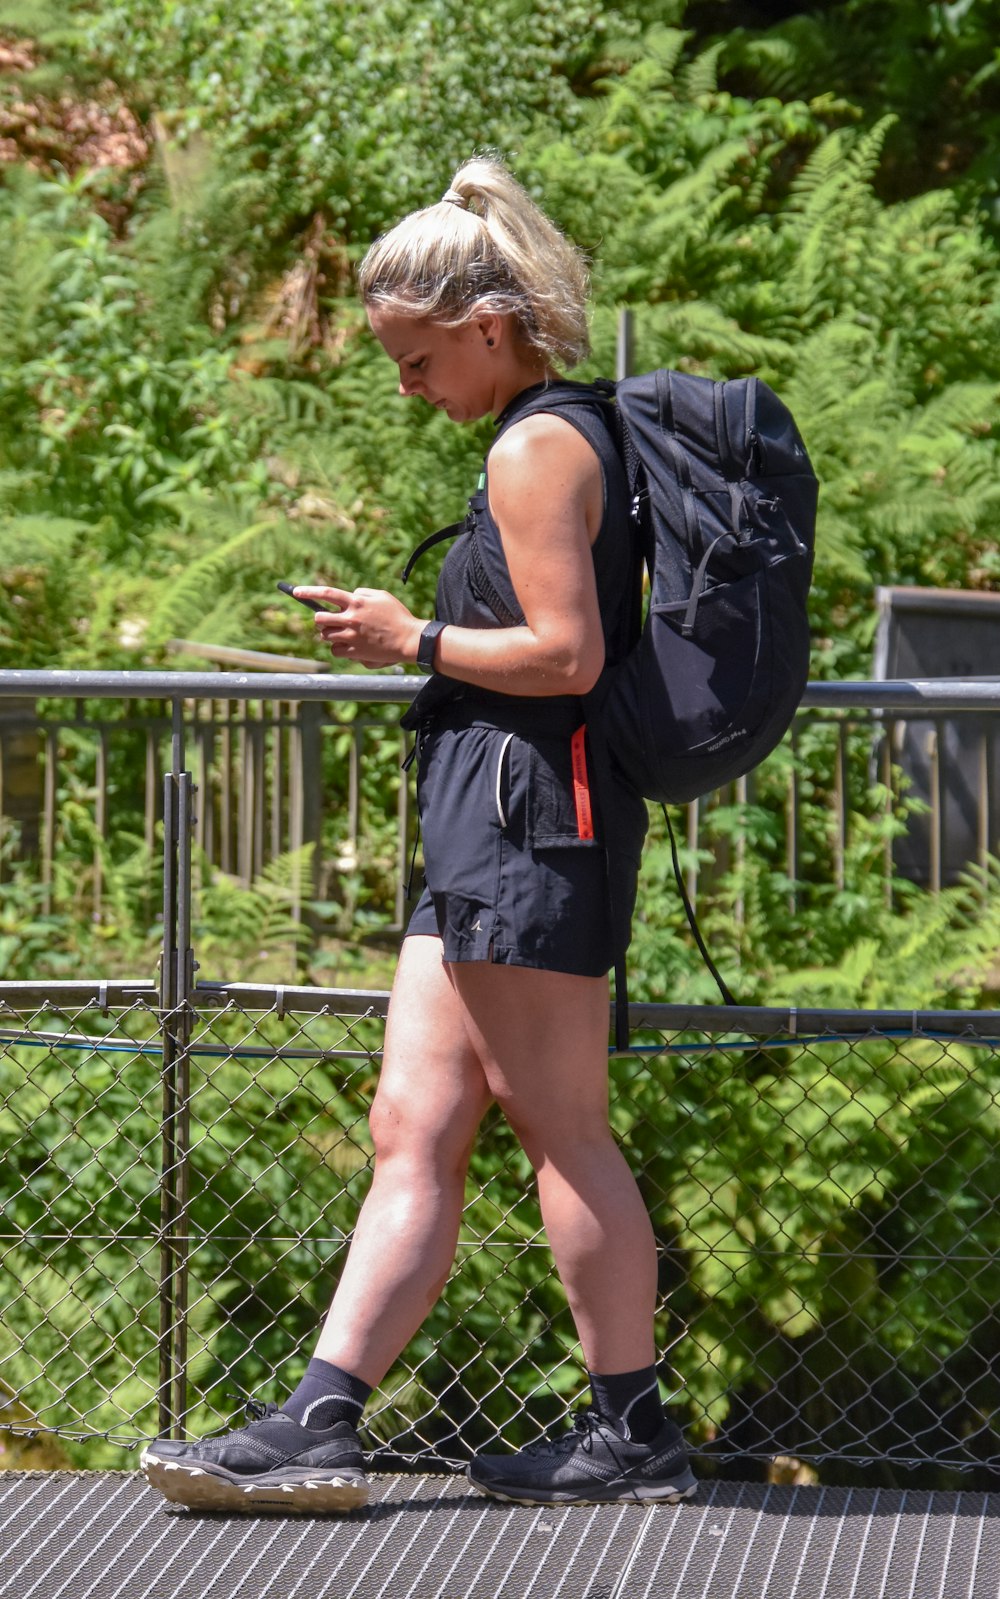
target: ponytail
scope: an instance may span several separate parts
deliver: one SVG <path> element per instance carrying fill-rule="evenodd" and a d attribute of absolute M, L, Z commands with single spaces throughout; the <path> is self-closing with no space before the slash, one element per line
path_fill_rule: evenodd
<path fill-rule="evenodd" d="M 459 167 L 441 201 L 412 213 L 370 247 L 359 269 L 359 286 L 363 301 L 454 328 L 486 312 L 513 315 L 523 340 L 553 365 L 573 367 L 590 352 L 586 310 L 589 281 L 584 256 L 543 213 L 501 160 L 493 157 L 474 157 Z"/>

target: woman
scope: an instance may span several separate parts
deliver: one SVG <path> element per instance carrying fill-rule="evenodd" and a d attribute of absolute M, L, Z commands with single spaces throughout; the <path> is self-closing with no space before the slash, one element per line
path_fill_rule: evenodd
<path fill-rule="evenodd" d="M 662 1411 L 654 1366 L 655 1246 L 648 1214 L 607 1123 L 608 970 L 626 937 L 646 819 L 644 802 L 612 777 L 600 817 L 591 799 L 580 698 L 634 639 L 634 580 L 624 475 L 598 396 L 580 387 L 557 415 L 554 377 L 587 353 L 586 272 L 581 258 L 498 160 L 476 159 L 461 166 L 443 200 L 411 215 L 370 248 L 359 274 L 370 327 L 399 371 L 400 392 L 436 406 L 457 422 L 498 418 L 481 491 L 471 502 L 472 531 L 454 544 L 443 564 L 435 619 L 418 618 L 388 592 L 302 586 L 296 595 L 330 603 L 315 624 L 334 655 L 374 668 L 416 661 L 432 674 L 405 720 L 418 731 L 418 783 L 427 887 L 409 923 L 392 992 L 380 1080 L 370 1119 L 376 1168 L 332 1306 L 304 1379 L 286 1402 L 237 1432 L 192 1444 L 157 1442 L 143 1456 L 149 1479 L 180 1503 L 254 1509 L 270 1499 L 291 1508 L 342 1509 L 363 1502 L 365 1490 L 355 1426 L 365 1403 L 440 1296 L 455 1254 L 469 1154 L 486 1107 L 497 1101 L 535 1168 L 543 1219 L 588 1365 L 593 1404 L 564 1436 L 515 1454 L 477 1457 L 468 1472 L 476 1489 L 519 1502 L 680 1499 L 695 1491 L 679 1432 Z"/>

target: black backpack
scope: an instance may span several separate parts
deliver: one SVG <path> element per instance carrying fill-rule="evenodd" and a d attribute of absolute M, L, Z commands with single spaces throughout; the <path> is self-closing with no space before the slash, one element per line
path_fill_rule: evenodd
<path fill-rule="evenodd" d="M 807 681 L 809 658 L 808 595 L 812 568 L 817 482 L 791 413 L 768 386 L 756 377 L 719 381 L 663 369 L 596 388 L 615 400 L 616 425 L 650 584 L 642 636 L 625 660 L 605 673 L 590 700 L 588 722 L 599 718 L 607 744 L 632 783 L 647 799 L 667 803 L 689 802 L 747 773 L 773 750 L 791 723 Z"/>

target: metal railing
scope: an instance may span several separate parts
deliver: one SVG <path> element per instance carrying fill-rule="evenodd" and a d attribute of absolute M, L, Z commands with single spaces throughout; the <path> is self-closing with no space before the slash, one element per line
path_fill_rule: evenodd
<path fill-rule="evenodd" d="M 104 845 L 129 811 L 129 826 L 153 854 L 163 815 L 163 773 L 170 763 L 173 712 L 164 692 L 183 676 L 189 687 L 184 710 L 193 780 L 199 789 L 194 845 L 209 863 L 247 885 L 282 854 L 310 845 L 312 889 L 327 899 L 339 873 L 358 865 L 366 832 L 361 776 L 374 746 L 394 736 L 386 771 L 397 772 L 404 742 L 386 723 L 381 707 L 412 694 L 414 679 L 382 678 L 377 696 L 350 679 L 292 670 L 307 665 L 290 657 L 278 674 L 251 670 L 238 678 L 257 692 L 232 695 L 233 673 L 126 674 L 149 680 L 146 693 L 134 693 L 123 714 L 106 715 L 96 686 L 61 709 L 66 683 L 49 682 L 43 712 L 28 693 L 0 695 L 0 812 L 17 822 L 24 853 L 39 857 L 45 909 L 51 909 L 58 823 L 68 793 L 87 797 L 95 839 L 90 880 L 84 885 L 90 911 L 98 921 L 104 913 Z M 996 736 L 1000 686 L 989 679 L 943 684 L 812 684 L 791 734 L 782 770 L 768 767 L 764 795 L 758 773 L 684 809 L 683 829 L 688 847 L 688 889 L 695 894 L 703 872 L 710 882 L 741 841 L 723 847 L 713 831 L 712 815 L 722 803 L 748 809 L 760 803 L 781 815 L 783 871 L 794 885 L 815 835 L 802 794 L 803 766 L 820 772 L 827 815 L 822 844 L 825 872 L 838 889 L 845 885 L 853 815 L 878 816 L 885 834 L 879 866 L 887 899 L 899 874 L 937 891 L 967 864 L 981 864 L 1000 847 L 1000 743 Z M 403 887 L 412 823 L 409 785 L 383 779 L 392 814 L 382 816 L 383 852 L 392 855 L 391 926 L 400 927 L 405 914 Z M 127 796 L 116 781 L 112 753 L 127 748 L 133 788 Z M 333 744 L 344 773 L 336 807 L 329 804 Z M 313 697 L 299 692 L 301 682 L 320 686 Z"/>
<path fill-rule="evenodd" d="M 0 983 L 0 1191 L 3 1197 L 0 1374 L 10 1435 L 47 1431 L 72 1461 L 120 1465 L 121 1449 L 156 1431 L 206 1430 L 231 1417 L 238 1392 L 281 1394 L 300 1374 L 372 1170 L 366 1119 L 377 1071 L 387 999 L 385 993 L 207 979 L 199 974 L 191 926 L 197 785 L 187 763 L 196 701 L 404 701 L 414 684 L 400 677 L 271 679 L 245 674 L 6 673 L 0 695 L 168 700 L 172 714 L 162 790 L 162 940 L 159 977 Z M 613 1121 L 651 1210 L 661 1255 L 660 1339 L 666 1377 L 697 1449 L 720 1460 L 787 1456 L 855 1471 L 916 1464 L 942 1471 L 996 1470 L 995 1316 L 1000 1263 L 1000 1014 L 994 1012 L 832 1011 L 634 1004 L 632 1050 L 612 1061 Z M 368 1438 L 377 1456 L 441 1466 L 499 1439 L 523 1444 L 567 1413 L 585 1380 L 567 1308 L 551 1270 L 527 1164 L 504 1122 L 489 1116 L 473 1158 L 458 1259 L 444 1296 L 369 1410 Z M 997 704 L 999 684 L 813 684 L 813 707 L 925 716 Z"/>

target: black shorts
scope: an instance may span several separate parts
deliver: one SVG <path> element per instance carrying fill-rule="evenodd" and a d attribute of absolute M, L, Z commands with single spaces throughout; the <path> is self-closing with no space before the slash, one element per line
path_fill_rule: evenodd
<path fill-rule="evenodd" d="M 598 816 L 584 733 L 521 733 L 488 724 L 442 725 L 436 721 L 421 731 L 417 782 L 426 886 L 409 922 L 406 933 L 440 935 L 445 961 L 488 961 L 591 976 L 606 974 L 627 944 L 636 891 L 639 859 L 648 819 L 644 801 L 616 778 L 611 784 L 610 816 Z"/>

